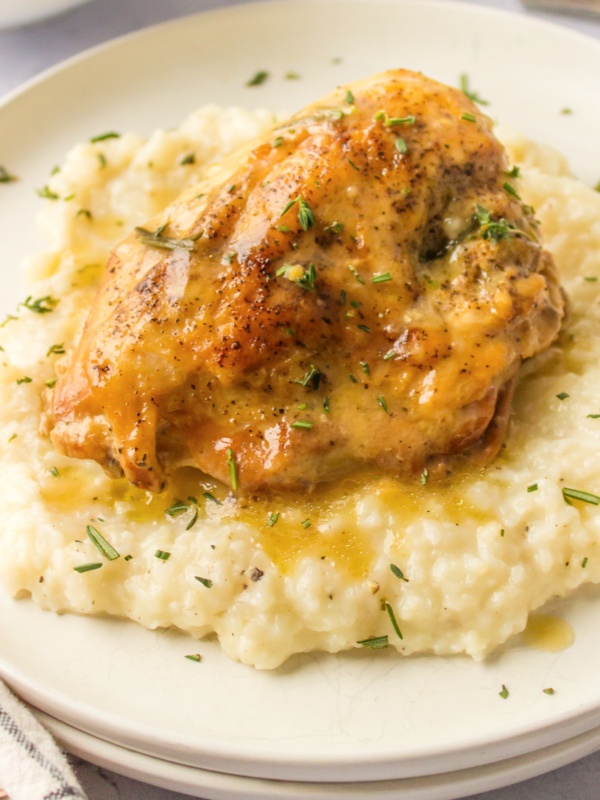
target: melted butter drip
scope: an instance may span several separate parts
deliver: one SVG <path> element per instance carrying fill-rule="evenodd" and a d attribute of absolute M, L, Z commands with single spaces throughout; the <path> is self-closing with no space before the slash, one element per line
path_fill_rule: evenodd
<path fill-rule="evenodd" d="M 574 643 L 575 635 L 572 626 L 560 617 L 544 614 L 535 614 L 530 616 L 523 634 L 524 641 L 530 647 L 547 652 L 558 652 L 566 649 Z"/>
<path fill-rule="evenodd" d="M 368 472 L 321 486 L 306 494 L 285 493 L 233 498 L 225 486 L 191 467 L 176 470 L 163 494 L 153 494 L 140 490 L 124 479 L 110 479 L 89 465 L 73 465 L 61 469 L 59 479 L 49 476 L 39 489 L 45 502 L 61 512 L 76 511 L 94 516 L 96 507 L 101 517 L 107 507 L 114 516 L 109 522 L 115 522 L 120 515 L 128 521 L 148 525 L 164 523 L 168 518 L 164 512 L 175 504 L 197 502 L 201 521 L 209 517 L 227 522 L 239 521 L 251 525 L 255 531 L 254 539 L 283 574 L 290 573 L 304 557 L 326 559 L 356 579 L 366 576 L 376 555 L 371 532 L 360 529 L 356 521 L 356 503 L 375 495 L 381 501 L 385 512 L 384 528 L 389 528 L 388 516 L 396 521 L 392 526 L 399 552 L 406 547 L 406 527 L 421 518 L 439 519 L 456 525 L 489 522 L 493 517 L 465 501 L 465 494 L 474 477 L 466 474 L 441 482 L 422 485 L 419 481 L 379 476 Z M 91 482 L 91 468 L 101 478 L 99 487 Z M 269 518 L 279 513 L 277 521 L 269 527 Z M 205 493 L 212 495 L 219 504 L 205 497 Z"/>

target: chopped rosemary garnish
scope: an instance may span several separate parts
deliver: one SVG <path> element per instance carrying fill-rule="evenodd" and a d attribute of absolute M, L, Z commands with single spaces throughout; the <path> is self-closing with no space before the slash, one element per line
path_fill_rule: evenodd
<path fill-rule="evenodd" d="M 102 567 L 102 563 L 94 562 L 96 563 L 89 563 L 74 567 L 73 570 L 79 573 L 84 573 L 90 571 L 96 570 Z"/>
<path fill-rule="evenodd" d="M 186 531 L 190 530 L 196 523 L 198 519 L 198 509 L 196 508 L 192 517 L 192 518 L 186 527 Z"/>
<path fill-rule="evenodd" d="M 221 505 L 221 503 L 214 495 L 207 491 L 203 493 L 203 497 L 208 500 L 218 505 Z"/>
<path fill-rule="evenodd" d="M 488 101 L 485 100 L 479 97 L 477 93 L 469 89 L 469 81 L 467 73 L 463 73 L 460 77 L 460 88 L 463 93 L 472 101 L 480 105 L 489 105 Z"/>
<path fill-rule="evenodd" d="M 510 184 L 506 181 L 503 185 L 504 190 L 512 196 L 519 200 L 521 200 L 521 198 L 519 194 L 515 188 Z"/>
<path fill-rule="evenodd" d="M 346 104 L 353 104 L 354 102 L 354 96 L 351 90 L 349 88 L 346 93 L 345 100 Z"/>
<path fill-rule="evenodd" d="M 564 497 L 577 500 L 595 505 L 600 505 L 600 497 L 593 494 L 575 489 L 564 487 L 562 491 Z"/>
<path fill-rule="evenodd" d="M 293 382 L 303 387 L 307 387 L 310 381 L 312 383 L 312 387 L 314 391 L 317 391 L 319 387 L 321 378 L 321 374 L 319 370 L 311 364 L 311 369 L 306 373 L 302 379 L 294 379 Z"/>
<path fill-rule="evenodd" d="M 301 429 L 311 430 L 314 425 L 314 421 L 302 420 L 292 422 L 290 427 L 294 428 Z"/>
<path fill-rule="evenodd" d="M 58 470 L 54 465 L 50 470 L 49 468 L 49 473 L 54 477 L 58 478 L 60 475 L 59 471 Z"/>
<path fill-rule="evenodd" d="M 267 527 L 273 527 L 277 522 L 279 518 L 280 514 L 280 512 L 275 512 L 270 514 L 267 523 Z"/>
<path fill-rule="evenodd" d="M 167 551 L 164 551 L 159 549 L 155 552 L 154 556 L 159 559 L 165 561 L 169 559 L 171 555 L 171 553 Z"/>
<path fill-rule="evenodd" d="M 236 465 L 233 453 L 232 448 L 228 448 L 226 452 L 227 458 L 227 464 L 229 468 L 229 475 L 233 490 L 237 491 L 238 487 L 237 472 Z"/>
<path fill-rule="evenodd" d="M 310 527 L 312 523 L 311 522 L 308 518 L 301 522 L 301 525 L 306 529 Z"/>
<path fill-rule="evenodd" d="M 377 401 L 387 415 L 389 413 L 387 404 L 383 396 L 379 395 L 377 398 Z"/>
<path fill-rule="evenodd" d="M 335 221 L 330 224 L 324 228 L 324 231 L 328 233 L 332 233 L 337 235 L 340 234 L 343 228 L 343 224 L 337 221 Z"/>
<path fill-rule="evenodd" d="M 298 205 L 298 218 L 301 226 L 304 231 L 307 231 L 310 226 L 317 224 L 313 213 L 309 205 L 301 196 L 297 196 L 294 200 L 289 200 L 280 215 L 282 218 L 292 206 L 297 203 Z"/>
<path fill-rule="evenodd" d="M 395 616 L 392 606 L 387 602 L 385 604 L 385 608 L 389 617 L 393 627 L 399 639 L 403 640 L 403 636 L 401 632 L 397 622 Z"/>
<path fill-rule="evenodd" d="M 397 137 L 395 142 L 395 146 L 398 151 L 402 154 L 406 154 L 408 151 L 408 147 L 404 139 L 400 137 Z"/>
<path fill-rule="evenodd" d="M 476 118 L 473 114 L 467 113 L 465 113 L 461 115 L 461 119 L 470 122 L 476 122 Z"/>
<path fill-rule="evenodd" d="M 397 354 L 394 350 L 390 350 L 383 356 L 383 360 L 386 361 L 393 359 Z"/>
<path fill-rule="evenodd" d="M 108 132 L 91 138 L 90 141 L 92 143 L 103 141 L 113 138 L 120 138 L 120 134 L 115 132 Z"/>
<path fill-rule="evenodd" d="M 480 233 L 482 238 L 491 240 L 495 245 L 503 239 L 508 237 L 512 234 L 523 234 L 524 232 L 517 230 L 514 225 L 510 224 L 503 217 L 497 221 L 493 221 L 491 217 L 491 212 L 487 211 L 483 206 L 477 204 L 476 209 L 476 217 L 481 227 Z"/>
<path fill-rule="evenodd" d="M 375 284 L 389 281 L 393 280 L 389 272 L 385 273 L 381 273 L 373 276 L 371 282 Z"/>
<path fill-rule="evenodd" d="M 330 401 L 329 397 L 325 397 L 323 401 L 323 410 L 325 414 L 329 414 L 330 408 Z"/>
<path fill-rule="evenodd" d="M 360 171 L 360 169 L 352 160 L 348 158 L 347 160 L 351 167 L 357 171 Z"/>
<path fill-rule="evenodd" d="M 535 491 L 538 490 L 538 485 L 537 483 L 533 483 L 527 487 L 527 492 L 530 493 Z M 564 491 L 563 489 L 563 493 L 564 495 Z"/>
<path fill-rule="evenodd" d="M 185 655 L 185 658 L 191 660 L 195 662 L 200 662 L 201 660 L 201 655 L 196 653 L 197 654 L 193 654 Z"/>
<path fill-rule="evenodd" d="M 188 510 L 189 506 L 181 501 L 180 500 L 176 500 L 173 505 L 168 508 L 164 512 L 165 514 L 172 517 L 184 512 Z"/>
<path fill-rule="evenodd" d="M 361 284 L 366 284 L 365 280 L 357 271 L 352 265 L 348 265 L 348 269 Z"/>
<path fill-rule="evenodd" d="M 404 575 L 401 569 L 394 564 L 392 562 L 390 565 L 390 569 L 393 574 L 399 579 L 403 581 L 408 582 L 408 580 Z"/>
<path fill-rule="evenodd" d="M 23 307 L 35 313 L 41 314 L 50 313 L 60 301 L 50 296 L 46 296 L 33 301 L 31 296 L 28 296 L 25 301 L 19 304 L 20 307 Z"/>
<path fill-rule="evenodd" d="M 371 649 L 383 649 L 387 647 L 389 643 L 387 635 L 377 637 L 372 637 L 364 640 L 360 640 L 355 643 L 359 645 Z"/>
<path fill-rule="evenodd" d="M 356 377 L 354 375 L 350 374 L 349 376 L 350 380 L 354 383 L 358 383 L 358 381 Z"/>
<path fill-rule="evenodd" d="M 23 377 L 16 380 L 17 385 L 20 385 L 24 383 L 30 383 L 32 382 L 32 378 L 28 376 Z"/>
<path fill-rule="evenodd" d="M 180 248 L 190 251 L 194 249 L 195 243 L 202 235 L 202 231 L 190 237 L 179 239 L 171 237 L 166 237 L 161 234 L 166 227 L 166 224 L 152 232 L 142 227 L 136 227 L 135 230 L 140 236 L 140 241 L 147 245 L 164 249 L 172 250 Z"/>
<path fill-rule="evenodd" d="M 189 153 L 189 154 L 185 156 L 180 160 L 179 164 L 183 166 L 184 165 L 190 165 L 195 163 L 195 154 L 193 153 Z"/>
<path fill-rule="evenodd" d="M 507 688 L 504 684 L 502 684 L 502 688 L 500 692 L 499 691 L 499 696 L 504 699 L 505 699 L 509 696 L 509 692 Z"/>
<path fill-rule="evenodd" d="M 107 560 L 111 561 L 120 557 L 120 555 L 105 539 L 96 528 L 91 525 L 86 525 L 86 532 L 93 543 Z"/>
<path fill-rule="evenodd" d="M 370 370 L 369 366 L 367 362 L 360 362 L 360 365 L 364 373 L 368 375 L 370 374 Z"/>
<path fill-rule="evenodd" d="M 18 180 L 16 176 L 12 175 L 2 166 L 0 166 L 0 183 L 6 183 L 13 182 Z"/>
<path fill-rule="evenodd" d="M 46 357 L 48 357 L 53 354 L 61 355 L 65 353 L 64 342 L 59 344 L 54 344 L 49 348 L 47 352 Z"/>
<path fill-rule="evenodd" d="M 206 588 L 212 588 L 213 584 L 213 583 L 210 579 L 199 577 L 201 576 L 195 576 L 195 579 L 199 582 Z"/>
<path fill-rule="evenodd" d="M 563 401 L 571 396 L 569 394 L 565 392 L 562 392 L 556 395 L 556 396 L 559 400 Z"/>
<path fill-rule="evenodd" d="M 36 193 L 37 193 L 39 197 L 46 199 L 53 200 L 59 200 L 59 195 L 51 191 L 47 185 L 40 189 L 36 189 Z"/>
<path fill-rule="evenodd" d="M 366 333 L 371 333 L 371 330 L 369 326 L 363 324 L 359 324 L 357 325 L 358 329 L 359 329 Z"/>

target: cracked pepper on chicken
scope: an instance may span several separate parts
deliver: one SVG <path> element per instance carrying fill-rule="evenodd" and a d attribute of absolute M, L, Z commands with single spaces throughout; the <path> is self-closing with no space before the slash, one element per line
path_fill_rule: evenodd
<path fill-rule="evenodd" d="M 396 474 L 446 475 L 458 463 L 484 465 L 499 451 L 505 432 L 520 362 L 546 349 L 557 336 L 566 307 L 551 255 L 542 249 L 533 210 L 520 200 L 516 178 L 486 116 L 461 92 L 407 70 L 395 70 L 342 87 L 212 167 L 172 205 L 116 247 L 78 345 L 60 364 L 59 379 L 48 399 L 48 424 L 55 447 L 71 457 L 95 459 L 110 473 L 151 491 L 160 491 L 175 468 L 189 464 L 241 491 L 303 489 L 368 467 Z"/>

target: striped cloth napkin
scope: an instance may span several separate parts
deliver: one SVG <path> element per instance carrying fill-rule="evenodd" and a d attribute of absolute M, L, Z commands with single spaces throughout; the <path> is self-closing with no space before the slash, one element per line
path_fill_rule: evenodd
<path fill-rule="evenodd" d="M 71 798 L 87 800 L 66 759 L 49 733 L 39 724 L 25 707 L 0 680 L 0 799 L 6 793 L 11 800 L 64 800 Z"/>

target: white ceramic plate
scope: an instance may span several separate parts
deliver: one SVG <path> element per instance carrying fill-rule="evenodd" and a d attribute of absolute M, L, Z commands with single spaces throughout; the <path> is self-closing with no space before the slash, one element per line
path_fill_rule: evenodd
<path fill-rule="evenodd" d="M 38 711 L 36 715 L 41 723 L 72 753 L 102 767 L 173 790 L 200 796 L 207 800 L 343 800 L 449 800 L 495 789 L 534 777 L 588 755 L 600 746 L 600 728 L 594 729 L 568 740 L 531 753 L 480 767 L 423 777 L 360 783 L 334 783 L 284 782 L 229 775 L 177 764 L 137 753 L 100 740 Z"/>
<path fill-rule="evenodd" d="M 124 621 L 57 616 L 39 610 L 29 602 L 0 597 L 0 669 L 8 681 L 30 702 L 80 729 L 123 746 L 161 758 L 206 769 L 257 777 L 312 781 L 375 780 L 427 775 L 482 765 L 552 745 L 600 725 L 600 650 L 595 641 L 600 594 L 591 589 L 560 605 L 560 613 L 574 625 L 577 643 L 564 653 L 549 654 L 512 646 L 480 665 L 463 658 L 399 658 L 390 652 L 298 656 L 276 672 L 261 673 L 228 661 L 213 642 L 196 643 L 175 632 L 149 632 Z M 338 84 L 394 66 L 410 67 L 455 85 L 461 72 L 468 72 L 474 88 L 493 102 L 488 111 L 502 121 L 567 152 L 578 175 L 591 183 L 599 177 L 600 110 L 596 81 L 600 71 L 600 43 L 568 31 L 522 17 L 450 2 L 349 0 L 301 1 L 230 8 L 171 23 L 92 51 L 24 88 L 0 107 L 0 162 L 23 179 L 18 183 L 0 186 L 0 287 L 5 311 L 24 294 L 14 275 L 19 258 L 34 247 L 33 220 L 38 201 L 34 192 L 71 144 L 107 130 L 150 130 L 175 125 L 195 106 L 210 101 L 293 110 Z M 248 88 L 244 84 L 259 69 L 267 69 L 272 77 L 260 87 Z M 205 658 L 198 665 L 182 657 L 199 649 Z M 301 74 L 301 80 L 284 80 L 288 70 Z M 504 683 L 511 694 L 506 700 L 497 695 Z M 541 691 L 550 685 L 557 691 L 551 697 Z M 574 111 L 570 116 L 559 114 L 566 105 Z"/>
<path fill-rule="evenodd" d="M 53 16 L 89 0 L 3 0 L 0 4 L 0 29 L 14 27 L 31 23 L 44 18 Z"/>

